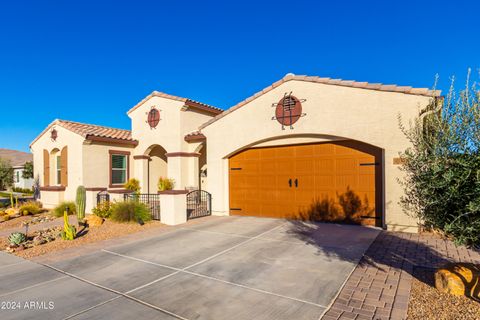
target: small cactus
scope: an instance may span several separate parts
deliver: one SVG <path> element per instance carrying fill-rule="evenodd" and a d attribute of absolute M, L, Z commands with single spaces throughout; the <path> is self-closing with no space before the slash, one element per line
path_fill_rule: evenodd
<path fill-rule="evenodd" d="M 19 232 L 15 232 L 9 235 L 8 239 L 10 243 L 15 245 L 19 245 L 27 240 L 26 235 L 23 233 Z"/>
<path fill-rule="evenodd" d="M 80 186 L 77 188 L 76 197 L 76 207 L 77 217 L 79 224 L 84 222 L 85 217 L 85 213 L 86 197 L 86 190 L 84 186 Z"/>
<path fill-rule="evenodd" d="M 68 212 L 67 214 L 68 208 L 65 212 L 64 210 L 64 229 L 61 233 L 61 235 L 62 239 L 67 240 L 74 240 L 76 236 L 76 228 L 73 226 L 69 224 L 68 217 Z"/>

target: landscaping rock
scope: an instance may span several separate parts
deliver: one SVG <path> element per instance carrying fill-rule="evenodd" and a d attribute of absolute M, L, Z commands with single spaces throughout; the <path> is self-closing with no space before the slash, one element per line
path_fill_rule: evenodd
<path fill-rule="evenodd" d="M 30 220 L 22 222 L 22 226 L 28 225 L 32 225 L 40 223 L 48 222 L 56 219 L 57 218 L 47 215 L 42 215 L 40 216 L 34 217 Z"/>
<path fill-rule="evenodd" d="M 95 215 L 88 215 L 85 219 L 90 227 L 94 227 L 101 226 L 103 223 L 104 221 L 105 220 Z"/>
<path fill-rule="evenodd" d="M 6 215 L 0 215 L 0 222 L 8 221 L 10 217 L 11 216 L 4 214 Z"/>
<path fill-rule="evenodd" d="M 33 245 L 38 246 L 36 245 L 41 245 L 47 242 L 47 240 L 41 236 L 37 236 L 33 238 Z"/>
<path fill-rule="evenodd" d="M 449 264 L 444 267 L 437 270 L 435 274 L 435 286 L 439 291 L 452 294 L 453 295 L 459 296 L 463 295 L 474 299 L 480 302 L 480 266 L 469 263 L 456 263 L 454 264 Z"/>

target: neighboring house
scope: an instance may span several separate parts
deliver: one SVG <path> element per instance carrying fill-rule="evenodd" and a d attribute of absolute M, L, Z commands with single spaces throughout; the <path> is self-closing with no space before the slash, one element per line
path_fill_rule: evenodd
<path fill-rule="evenodd" d="M 174 178 L 176 193 L 186 189 L 204 189 L 212 194 L 213 214 L 269 217 L 302 218 L 334 203 L 360 211 L 362 224 L 379 226 L 393 230 L 416 231 L 417 221 L 405 214 L 398 203 L 403 191 L 397 180 L 401 177 L 399 153 L 408 147 L 409 143 L 399 128 L 399 114 L 405 122 L 415 117 L 441 93 L 427 89 L 289 75 L 226 111 L 195 101 L 154 91 L 126 113 L 131 119 L 131 131 L 55 119 L 32 143 L 31 148 L 34 155 L 35 175 L 40 174 L 42 199 L 46 206 L 53 206 L 63 200 L 73 200 L 78 184 L 87 187 L 87 212 L 95 205 L 96 193 L 105 190 L 113 196 L 126 192 L 122 185 L 132 176 L 140 180 L 143 193 L 156 193 L 159 176 Z M 354 206 L 345 205 L 349 200 Z"/>
<path fill-rule="evenodd" d="M 23 152 L 15 150 L 6 149 L 0 148 L 0 158 L 9 160 L 13 168 L 14 180 L 13 187 L 31 189 L 33 186 L 34 178 L 29 178 L 27 179 L 23 178 L 23 173 L 25 166 L 25 162 L 33 162 L 33 155 L 30 153 Z"/>

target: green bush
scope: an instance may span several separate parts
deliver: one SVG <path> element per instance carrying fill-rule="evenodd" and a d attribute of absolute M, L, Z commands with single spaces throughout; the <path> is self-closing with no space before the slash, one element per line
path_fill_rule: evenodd
<path fill-rule="evenodd" d="M 19 211 L 22 215 L 34 215 L 40 213 L 42 209 L 42 205 L 40 202 L 36 201 L 29 201 L 24 203 L 20 206 Z"/>
<path fill-rule="evenodd" d="M 67 207 L 68 209 L 68 215 L 76 214 L 76 206 L 75 202 L 71 201 L 61 202 L 57 207 L 54 208 L 52 212 L 55 217 L 62 217 Z"/>
<path fill-rule="evenodd" d="M 150 211 L 148 207 L 142 203 L 135 201 L 127 201 L 123 202 L 119 202 L 111 204 L 111 219 L 118 222 L 135 222 L 139 219 L 144 220 L 142 221 L 147 221 L 151 220 L 151 215 Z"/>
<path fill-rule="evenodd" d="M 456 244 L 474 245 L 480 245 L 480 91 L 474 87 L 470 87 L 467 80 L 467 88 L 456 94 L 453 85 L 445 99 L 435 99 L 430 106 L 407 128 L 401 122 L 401 128 L 411 143 L 411 147 L 401 154 L 402 162 L 402 169 L 406 176 L 400 181 L 405 189 L 405 194 L 401 200 L 401 204 L 406 212 L 419 219 L 424 228 L 440 231 L 453 239 Z"/>
<path fill-rule="evenodd" d="M 112 211 L 110 202 L 106 201 L 99 203 L 95 208 L 92 209 L 93 214 L 97 215 L 98 217 L 105 218 L 110 218 L 111 214 Z"/>

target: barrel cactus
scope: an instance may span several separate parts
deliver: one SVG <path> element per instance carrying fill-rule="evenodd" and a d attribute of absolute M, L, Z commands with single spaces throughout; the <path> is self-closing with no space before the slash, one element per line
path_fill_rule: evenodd
<path fill-rule="evenodd" d="M 15 232 L 9 235 L 8 239 L 10 243 L 15 245 L 19 245 L 27 240 L 26 235 L 23 233 L 19 232 Z"/>
<path fill-rule="evenodd" d="M 76 236 L 76 230 L 75 226 L 70 225 L 68 219 L 68 215 L 67 211 L 68 210 L 64 211 L 64 229 L 61 233 L 61 235 L 62 239 L 67 240 L 74 240 Z"/>
<path fill-rule="evenodd" d="M 76 209 L 78 222 L 81 223 L 84 221 L 85 217 L 85 213 L 86 195 L 86 190 L 84 186 L 80 186 L 77 188 L 76 197 Z"/>

